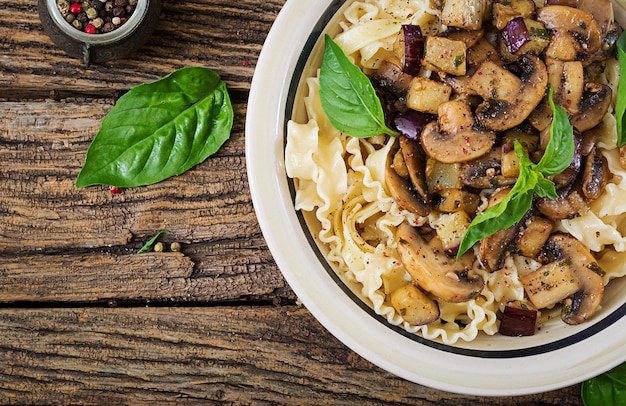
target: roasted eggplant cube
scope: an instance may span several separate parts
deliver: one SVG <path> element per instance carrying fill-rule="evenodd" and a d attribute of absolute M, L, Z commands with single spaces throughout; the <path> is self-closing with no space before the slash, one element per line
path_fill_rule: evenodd
<path fill-rule="evenodd" d="M 464 41 L 453 40 L 442 37 L 428 36 L 426 39 L 423 65 L 428 69 L 454 75 L 465 75 L 467 71 L 466 58 L 467 49 Z"/>
<path fill-rule="evenodd" d="M 527 336 L 534 335 L 536 328 L 536 324 L 538 313 L 536 309 L 526 306 L 522 306 L 507 304 L 504 309 L 499 329 L 500 334 L 508 336 Z"/>

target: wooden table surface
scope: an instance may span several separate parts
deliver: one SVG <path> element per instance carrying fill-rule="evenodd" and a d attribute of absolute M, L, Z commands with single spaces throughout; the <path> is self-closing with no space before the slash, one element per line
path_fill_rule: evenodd
<path fill-rule="evenodd" d="M 0 0 L 0 404 L 289 404 L 544 405 L 581 405 L 580 384 L 547 393 L 517 397 L 482 398 L 443 392 L 402 380 L 366 361 L 339 342 L 300 305 L 275 264 L 263 238 L 253 208 L 245 169 L 244 130 L 248 91 L 262 44 L 285 0 L 164 0 L 160 19 L 151 40 L 128 59 L 87 67 L 63 54 L 42 31 L 35 0 Z M 216 155 L 187 173 L 152 186 L 133 188 L 114 195 L 105 187 L 74 188 L 88 146 L 114 102 L 115 93 L 189 65 L 210 67 L 227 82 L 236 113 L 232 137 Z M 181 242 L 183 252 L 135 253 L 162 228 L 171 231 L 160 239 L 165 243 Z"/>

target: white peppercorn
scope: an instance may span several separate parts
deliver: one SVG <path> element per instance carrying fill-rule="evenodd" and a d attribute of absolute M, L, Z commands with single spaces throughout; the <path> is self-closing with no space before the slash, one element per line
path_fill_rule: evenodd
<path fill-rule="evenodd" d="M 154 246 L 154 248 L 153 248 L 155 252 L 163 252 L 164 250 L 164 244 L 161 242 L 157 242 Z"/>
<path fill-rule="evenodd" d="M 171 251 L 176 252 L 180 252 L 181 250 L 181 244 L 178 242 L 173 242 L 170 247 Z"/>

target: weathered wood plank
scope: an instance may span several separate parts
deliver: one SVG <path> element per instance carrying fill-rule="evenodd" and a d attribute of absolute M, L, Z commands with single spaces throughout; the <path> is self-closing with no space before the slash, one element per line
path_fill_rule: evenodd
<path fill-rule="evenodd" d="M 25 301 L 45 302 L 49 301 L 88 302 L 104 300 L 169 300 L 182 301 L 293 300 L 294 296 L 279 272 L 263 239 L 253 209 L 245 171 L 243 127 L 245 104 L 235 100 L 236 121 L 231 138 L 217 154 L 187 173 L 154 185 L 124 190 L 121 194 L 111 194 L 105 185 L 76 189 L 74 183 L 91 140 L 98 130 L 100 121 L 112 106 L 112 100 L 71 99 L 60 102 L 49 100 L 37 102 L 0 102 L 0 249 L 0 302 Z M 164 228 L 170 231 L 160 239 L 167 243 L 182 242 L 186 262 L 184 275 L 171 275 L 183 265 L 164 256 L 135 258 L 134 253 L 151 237 Z"/>
<path fill-rule="evenodd" d="M 581 405 L 578 385 L 550 393 L 516 398 L 483 398 L 451 394 L 407 382 L 381 370 L 355 354 L 336 340 L 304 308 L 284 307 L 139 308 L 0 309 L 0 403 L 57 404 L 199 404 L 209 402 L 224 404 L 367 404 L 372 405 L 395 404 L 440 405 L 479 404 L 508 405 Z"/>
<path fill-rule="evenodd" d="M 187 173 L 154 185 L 128 189 L 119 194 L 111 194 L 106 186 L 99 186 L 76 189 L 74 183 L 82 165 L 87 148 L 98 129 L 101 119 L 111 106 L 105 103 L 94 102 L 60 103 L 49 101 L 24 103 L 0 103 L 0 188 L 0 253 L 55 251 L 66 249 L 108 247 L 144 240 L 162 229 L 168 229 L 176 240 L 188 243 L 203 241 L 238 239 L 261 235 L 254 214 L 245 171 L 244 144 L 242 123 L 245 105 L 236 105 L 237 122 L 231 137 L 218 153 Z"/>
<path fill-rule="evenodd" d="M 143 47 L 129 58 L 88 67 L 83 66 L 80 61 L 70 58 L 51 41 L 43 31 L 38 17 L 37 0 L 0 0 L 0 9 L 2 13 L 0 20 L 0 98 L 12 98 L 47 94 L 54 89 L 59 90 L 61 98 L 76 94 L 103 96 L 111 94 L 114 89 L 125 89 L 133 85 L 157 79 L 181 67 L 189 65 L 201 65 L 212 69 L 225 79 L 230 88 L 248 90 L 259 52 L 271 25 L 285 0 L 256 1 L 246 0 L 228 3 L 226 7 L 222 1 L 208 0 L 183 1 L 163 0 L 161 17 L 153 35 Z"/>

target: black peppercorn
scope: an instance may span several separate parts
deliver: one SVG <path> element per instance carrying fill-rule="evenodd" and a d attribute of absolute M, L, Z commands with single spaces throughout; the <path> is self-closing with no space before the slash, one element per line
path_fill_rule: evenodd
<path fill-rule="evenodd" d="M 89 21 L 89 19 L 86 13 L 84 11 L 80 13 L 76 16 L 76 18 L 77 20 L 84 24 L 85 23 Z"/>
<path fill-rule="evenodd" d="M 102 27 L 101 31 L 104 33 L 107 33 L 112 31 L 116 28 L 114 24 L 110 22 L 106 22 Z"/>
<path fill-rule="evenodd" d="M 112 13 L 114 17 L 123 17 L 126 15 L 126 11 L 125 8 L 121 7 L 114 7 Z"/>
<path fill-rule="evenodd" d="M 128 0 L 114 0 L 114 5 L 120 7 L 126 7 L 127 3 L 128 5 Z"/>

